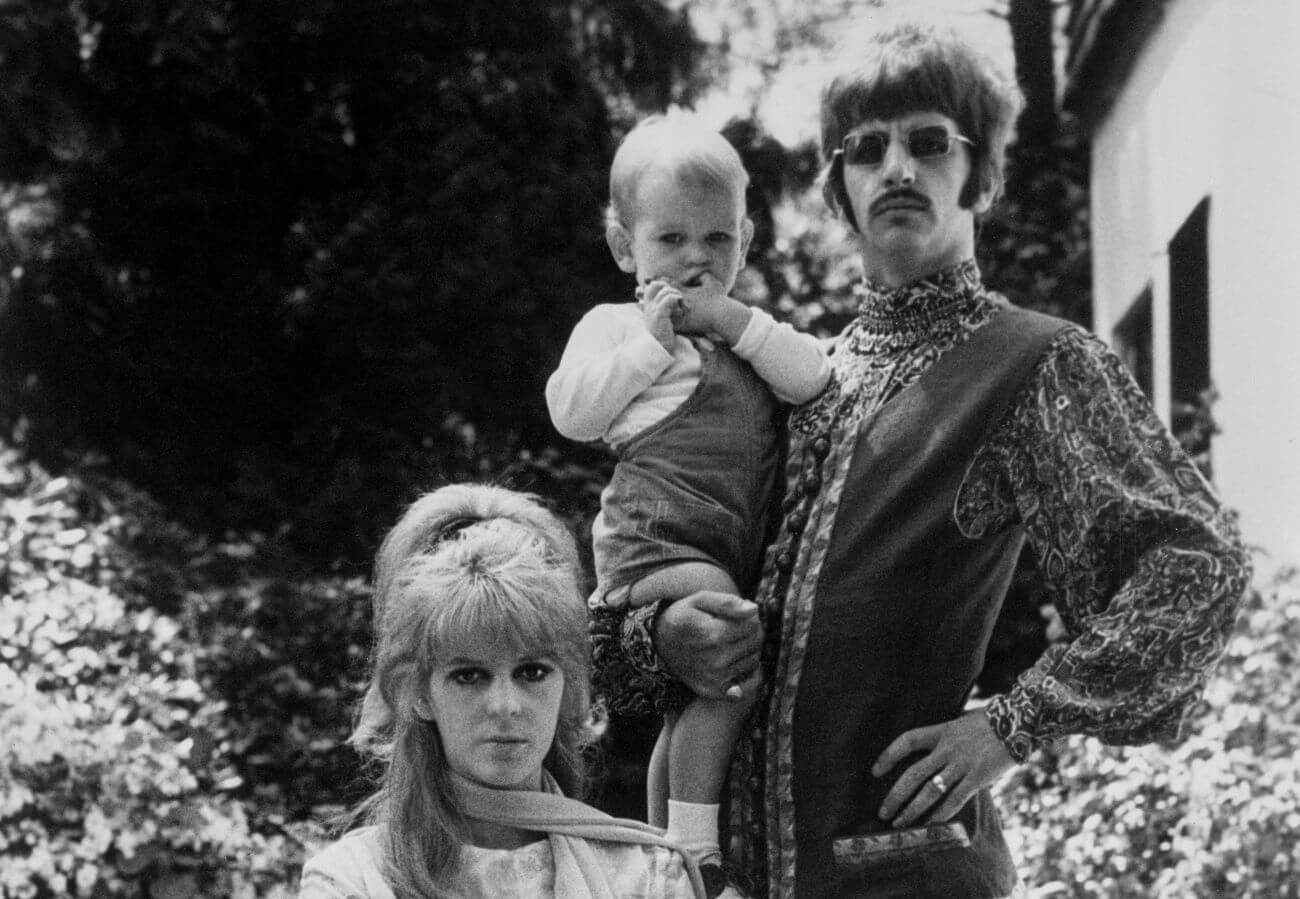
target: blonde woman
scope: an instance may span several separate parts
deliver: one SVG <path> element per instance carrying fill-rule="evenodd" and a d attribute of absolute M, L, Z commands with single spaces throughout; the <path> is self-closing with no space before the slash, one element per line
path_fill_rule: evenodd
<path fill-rule="evenodd" d="M 586 614 L 578 584 L 576 547 L 562 524 L 528 497 L 493 486 L 445 486 L 416 501 L 386 538 L 375 563 L 373 675 L 351 743 L 383 767 L 378 790 L 355 811 L 359 826 L 323 850 L 304 866 L 299 899 L 388 899 L 392 897 L 703 897 L 703 886 L 694 862 L 649 825 L 609 817 L 567 796 L 582 795 L 585 779 L 582 748 L 590 736 L 589 671 Z"/>

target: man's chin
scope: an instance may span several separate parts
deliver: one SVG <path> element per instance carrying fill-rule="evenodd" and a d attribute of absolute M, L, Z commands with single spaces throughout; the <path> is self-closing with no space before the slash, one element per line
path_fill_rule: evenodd
<path fill-rule="evenodd" d="M 924 232 L 915 226 L 915 222 L 905 222 L 896 224 L 877 221 L 874 228 L 866 235 L 868 245 L 874 252 L 881 252 L 891 255 L 918 255 L 924 248 Z"/>

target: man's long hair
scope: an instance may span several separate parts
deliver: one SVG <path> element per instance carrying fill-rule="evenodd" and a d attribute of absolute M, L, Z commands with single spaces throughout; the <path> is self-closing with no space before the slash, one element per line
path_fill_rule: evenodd
<path fill-rule="evenodd" d="M 821 106 L 821 150 L 828 167 L 823 175 L 823 193 L 829 207 L 844 214 L 854 228 L 858 228 L 844 190 L 842 158 L 833 156 L 850 130 L 867 120 L 889 120 L 916 112 L 933 111 L 948 116 L 973 143 L 971 171 L 958 200 L 967 209 L 986 191 L 994 198 L 1002 191 L 1006 148 L 1024 100 L 1014 79 L 996 62 L 951 32 L 914 21 L 851 37 L 842 44 L 839 68 L 823 90 Z"/>

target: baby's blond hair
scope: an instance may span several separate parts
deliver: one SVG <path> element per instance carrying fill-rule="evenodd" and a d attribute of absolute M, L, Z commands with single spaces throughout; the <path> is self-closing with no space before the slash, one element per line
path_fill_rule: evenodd
<path fill-rule="evenodd" d="M 652 171 L 665 171 L 677 179 L 702 189 L 723 190 L 734 193 L 742 207 L 749 178 L 737 151 L 720 133 L 704 126 L 692 116 L 683 114 L 667 116 L 657 115 L 643 120 L 628 133 L 618 148 L 611 166 L 609 221 L 629 228 L 635 219 L 638 188 L 645 175 Z"/>

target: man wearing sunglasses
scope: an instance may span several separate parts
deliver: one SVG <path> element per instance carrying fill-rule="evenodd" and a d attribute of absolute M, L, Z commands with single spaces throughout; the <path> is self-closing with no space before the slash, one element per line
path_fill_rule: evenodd
<path fill-rule="evenodd" d="M 824 197 L 858 235 L 863 266 L 859 313 L 836 342 L 831 386 L 790 415 L 786 493 L 757 594 L 766 633 L 702 613 L 693 597 L 594 623 L 593 632 L 621 645 L 627 694 L 612 698 L 615 708 L 664 708 L 673 697 L 671 674 L 702 695 L 721 697 L 760 662 L 766 681 L 749 738 L 740 741 L 733 764 L 730 825 L 734 860 L 752 870 L 760 895 L 775 897 L 915 897 L 993 899 L 1026 894 L 1001 832 L 988 787 L 1037 748 L 1075 732 L 1126 745 L 1173 737 L 1222 650 L 1249 577 L 1249 564 L 1230 515 L 1154 412 L 1121 363 L 1097 338 L 1067 322 L 1013 307 L 983 284 L 974 256 L 975 219 L 989 208 L 1002 186 L 1004 151 L 1021 101 L 1012 79 L 954 36 L 906 25 L 862 40 L 823 94 Z M 1068 633 L 1009 689 L 976 708 L 966 708 L 1019 554 L 1027 540 Z"/>
<path fill-rule="evenodd" d="M 971 257 L 974 247 L 973 216 L 987 210 L 992 200 L 992 187 L 976 185 L 972 196 L 965 189 L 971 178 L 976 149 L 972 140 L 959 133 L 956 122 L 935 111 L 915 111 L 887 121 L 871 120 L 856 124 L 832 153 L 832 167 L 826 182 L 836 193 L 830 198 L 862 238 L 862 256 L 868 278 L 890 285 L 902 285 Z"/>

